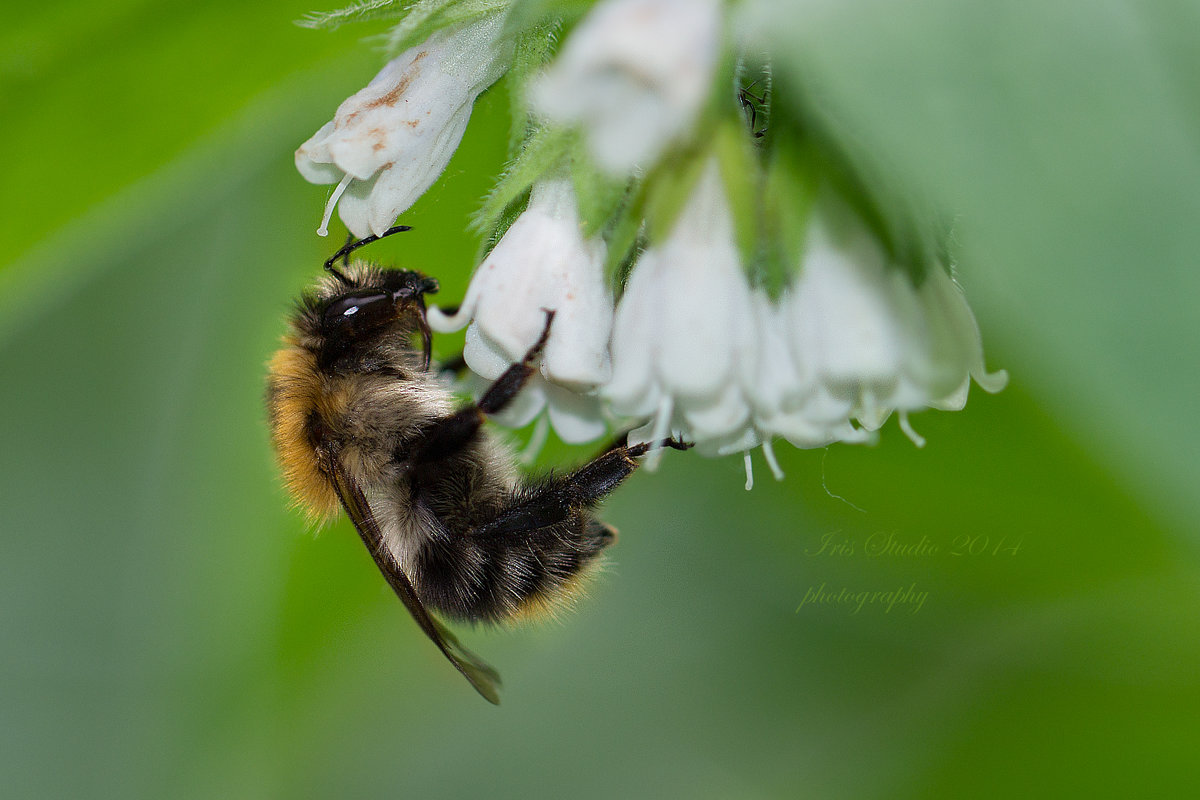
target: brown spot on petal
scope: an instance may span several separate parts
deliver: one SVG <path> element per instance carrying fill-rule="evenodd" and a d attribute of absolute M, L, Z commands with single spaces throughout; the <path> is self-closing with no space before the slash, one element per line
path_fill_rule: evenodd
<path fill-rule="evenodd" d="M 370 110 L 384 106 L 393 107 L 401 99 L 413 80 L 420 75 L 419 62 L 428 55 L 428 51 L 422 51 L 415 56 L 401 79 L 393 89 L 376 99 L 364 105 L 364 110 Z"/>
<path fill-rule="evenodd" d="M 368 140 L 372 140 L 372 152 L 378 152 L 386 147 L 387 131 L 385 128 L 378 126 L 367 131 L 365 136 Z"/>

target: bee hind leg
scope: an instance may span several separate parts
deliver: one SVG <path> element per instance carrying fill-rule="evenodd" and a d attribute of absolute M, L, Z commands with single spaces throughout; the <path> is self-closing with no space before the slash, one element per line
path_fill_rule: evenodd
<path fill-rule="evenodd" d="M 569 598 L 592 563 L 616 539 L 616 530 L 593 517 L 592 509 L 626 479 L 639 465 L 637 457 L 660 445 L 684 450 L 691 446 L 671 439 L 663 442 L 613 448 L 569 475 L 551 476 L 516 489 L 506 505 L 490 519 L 475 523 L 456 543 L 459 548 L 474 555 L 470 562 L 478 565 L 477 581 L 450 598 L 469 598 L 458 613 L 470 619 L 503 619 L 542 609 L 553 609 Z"/>
<path fill-rule="evenodd" d="M 574 514 L 591 509 L 616 489 L 639 465 L 637 458 L 658 447 L 668 447 L 679 450 L 689 450 L 693 445 L 673 439 L 667 439 L 660 442 L 634 445 L 617 445 L 568 475 L 548 480 L 498 514 L 496 518 L 478 528 L 477 533 L 484 535 L 516 534 L 539 529 L 565 521 Z M 616 533 L 607 526 L 597 523 L 599 527 L 592 532 L 607 545 Z"/>
<path fill-rule="evenodd" d="M 623 443 L 617 444 L 569 475 L 564 480 L 574 501 L 584 506 L 592 506 L 608 495 L 641 464 L 636 459 L 653 449 L 665 447 L 683 451 L 692 448 L 692 444 L 669 438 L 659 442 L 630 445 Z"/>

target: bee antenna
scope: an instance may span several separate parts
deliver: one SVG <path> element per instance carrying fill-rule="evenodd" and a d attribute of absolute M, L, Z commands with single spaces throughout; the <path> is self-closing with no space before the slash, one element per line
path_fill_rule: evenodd
<path fill-rule="evenodd" d="M 373 235 L 354 241 L 350 241 L 324 262 L 324 269 L 336 277 L 344 284 L 348 286 L 352 283 L 343 273 L 334 267 L 334 263 L 341 258 L 346 258 L 348 263 L 348 257 L 350 253 L 365 245 L 369 244 L 397 233 L 411 230 L 410 226 L 398 225 L 390 228 L 380 235 Z"/>

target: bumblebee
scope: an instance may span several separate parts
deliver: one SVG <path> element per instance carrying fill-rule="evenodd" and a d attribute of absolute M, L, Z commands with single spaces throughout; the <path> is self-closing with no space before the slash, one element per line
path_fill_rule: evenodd
<path fill-rule="evenodd" d="M 328 521 L 342 509 L 347 514 L 384 577 L 427 636 L 486 700 L 498 704 L 498 673 L 464 647 L 430 610 L 460 621 L 499 623 L 563 604 L 615 537 L 615 530 L 593 517 L 593 508 L 631 474 L 651 446 L 690 447 L 674 439 L 632 446 L 619 442 L 574 472 L 529 480 L 518 472 L 512 451 L 483 426 L 487 416 L 503 410 L 529 378 L 552 331 L 554 309 L 547 309 L 544 331 L 520 362 L 512 365 L 473 403 L 461 407 L 430 367 L 432 341 L 423 299 L 438 290 L 438 281 L 415 271 L 385 268 L 349 257 L 353 249 L 408 228 L 398 225 L 382 234 L 349 243 L 324 263 L 327 274 L 298 300 L 283 346 L 270 362 L 266 402 L 273 442 L 288 489 L 299 504 L 317 521 Z"/>

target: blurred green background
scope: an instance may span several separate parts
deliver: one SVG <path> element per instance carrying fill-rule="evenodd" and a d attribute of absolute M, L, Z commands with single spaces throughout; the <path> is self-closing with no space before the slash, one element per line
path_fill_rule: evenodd
<path fill-rule="evenodd" d="M 1196 312 L 1200 305 L 1200 10 L 1187 2 L 786 3 L 788 24 L 772 26 L 785 61 L 822 95 L 859 143 L 955 212 L 962 278 L 982 323 L 990 366 L 1009 369 L 1011 386 L 997 397 L 974 392 L 965 412 L 914 417 L 930 445 L 919 452 L 890 424 L 877 448 L 779 449 L 788 479 L 774 484 L 757 454 L 758 486 L 744 492 L 740 458 L 714 462 L 670 453 L 658 474 L 638 474 L 607 504 L 604 517 L 623 531 L 610 567 L 575 613 L 542 627 L 463 634 L 506 678 L 501 708 L 486 705 L 418 633 L 344 520 L 316 537 L 288 507 L 271 459 L 261 405 L 264 364 L 276 345 L 290 300 L 340 239 L 313 235 L 327 190 L 301 181 L 291 154 L 382 63 L 355 28 L 315 33 L 292 26 L 306 3 L 108 1 L 36 3 L 7 9 L 0 47 L 4 214 L 0 215 L 0 794 L 7 797 L 634 797 L 753 798 L 1177 796 L 1200 781 L 1200 491 Z M 417 230 L 376 246 L 371 256 L 437 274 L 447 303 L 462 296 L 476 246 L 463 224 L 503 162 L 505 99 L 486 95 L 444 180 L 404 218 Z M 821 586 L 832 592 L 910 592 L 924 604 L 816 605 L 804 599 Z M 558 447 L 549 455 L 578 461 L 589 452 Z M 887 538 L 920 552 L 874 551 Z"/>

